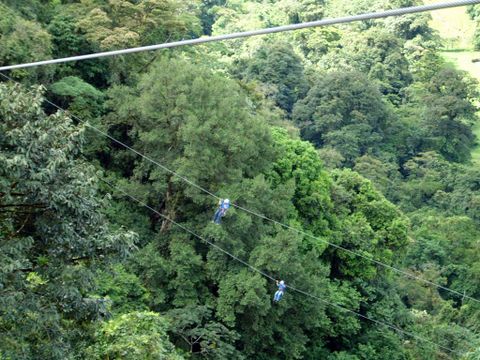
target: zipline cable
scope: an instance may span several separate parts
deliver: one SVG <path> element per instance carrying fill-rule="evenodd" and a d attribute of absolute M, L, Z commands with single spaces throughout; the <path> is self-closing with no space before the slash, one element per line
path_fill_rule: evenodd
<path fill-rule="evenodd" d="M 350 254 L 364 259 L 402 275 L 406 277 L 454 294 L 463 299 L 468 299 L 480 303 L 478 299 L 436 283 L 392 266 L 358 252 L 333 243 L 304 231 L 288 225 L 236 204 L 230 204 L 234 207 L 287 229 L 294 231 L 309 238 L 320 241 L 338 250 L 344 251 Z M 165 171 L 177 177 L 190 185 L 207 194 L 221 201 L 220 197 L 185 177 L 170 169 L 164 165 L 115 138 L 109 134 L 88 123 L 52 102 L 45 98 L 45 102 L 53 106 L 59 110 L 68 113 L 70 117 L 76 120 L 80 123 L 118 144 L 148 161 L 158 166 Z M 13 82 L 20 84 L 4 73 L 0 72 L 1 75 Z"/>
<path fill-rule="evenodd" d="M 142 206 L 146 208 L 178 227 L 204 242 L 210 246 L 234 259 L 250 269 L 273 281 L 277 280 L 270 275 L 234 255 L 203 237 L 181 224 L 171 219 L 129 193 L 118 187 L 103 179 L 99 179 L 114 189 L 133 200 Z M 290 285 L 285 286 L 293 291 L 294 291 L 321 302 L 325 304 L 350 313 L 363 319 L 368 320 L 378 325 L 381 325 L 420 341 L 429 343 L 439 348 L 458 355 L 463 355 L 459 351 L 446 347 L 426 338 L 404 330 L 395 325 L 371 318 L 367 316 L 345 307 L 328 301 L 320 297 Z"/>
<path fill-rule="evenodd" d="M 347 248 L 328 241 L 328 240 L 321 238 L 304 231 L 278 221 L 234 203 L 230 204 L 236 208 L 252 215 L 273 223 L 282 227 L 288 229 L 315 240 L 320 241 L 338 250 L 344 251 L 352 255 L 359 257 L 400 274 L 404 276 L 435 287 L 454 294 L 462 298 L 468 299 L 480 303 L 480 300 L 469 296 L 465 294 L 436 283 L 392 266 L 353 250 Z M 215 198 L 220 201 L 222 197 L 220 197 L 192 181 L 161 164 L 148 156 L 143 154 L 131 147 L 116 139 L 107 133 L 87 123 L 83 123 L 88 127 L 108 138 L 152 163 L 159 166 L 160 168 L 184 181 L 190 185 Z"/>
<path fill-rule="evenodd" d="M 69 57 L 5 66 L 0 66 L 0 71 L 40 66 L 61 63 L 106 57 L 149 51 L 171 48 L 182 46 L 200 44 L 261 35 L 302 29 L 323 26 L 375 19 L 389 17 L 450 8 L 455 7 L 471 5 L 480 3 L 480 0 L 459 0 L 453 1 L 394 9 L 382 11 L 342 17 L 281 26 L 227 34 L 170 42 L 154 45 L 131 48 Z"/>

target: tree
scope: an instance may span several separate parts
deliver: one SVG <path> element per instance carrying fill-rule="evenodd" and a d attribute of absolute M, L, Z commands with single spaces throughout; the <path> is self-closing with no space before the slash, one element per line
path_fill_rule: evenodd
<path fill-rule="evenodd" d="M 241 61 L 236 66 L 242 78 L 249 81 L 254 79 L 274 88 L 271 95 L 275 101 L 277 105 L 288 113 L 291 113 L 293 106 L 298 100 L 304 96 L 307 90 L 307 85 L 301 60 L 295 53 L 291 45 L 284 43 L 276 42 L 272 44 L 266 44 L 259 49 L 257 51 L 249 61 Z"/>
<path fill-rule="evenodd" d="M 474 38 L 474 46 L 475 50 L 479 50 L 480 48 L 480 30 L 478 24 L 480 16 L 480 7 L 477 5 L 472 5 L 467 7 L 467 11 L 470 16 L 470 18 L 476 22 L 476 26 Z"/>
<path fill-rule="evenodd" d="M 47 29 L 52 38 L 52 51 L 53 57 L 58 58 L 67 57 L 75 55 L 93 53 L 99 50 L 97 46 L 88 40 L 86 34 L 79 29 L 78 23 L 84 14 L 83 12 L 77 13 L 71 9 L 73 6 L 59 7 L 48 25 Z M 104 88 L 107 84 L 108 74 L 108 62 L 101 59 L 95 59 L 91 60 L 83 61 L 72 63 L 59 64 L 54 68 L 59 77 L 79 77 L 100 88 Z"/>
<path fill-rule="evenodd" d="M 95 276 L 96 288 L 95 292 L 103 298 L 108 299 L 111 303 L 110 305 L 113 313 L 118 314 L 123 314 L 138 311 L 143 311 L 148 310 L 151 295 L 142 284 L 139 278 L 129 271 L 121 264 L 117 263 L 100 270 L 96 272 Z"/>
<path fill-rule="evenodd" d="M 230 329 L 214 318 L 212 310 L 207 306 L 191 306 L 170 310 L 167 315 L 172 324 L 171 329 L 174 338 L 178 339 L 176 342 L 177 346 L 190 352 L 194 358 L 219 359 L 244 359 L 245 357 L 235 348 L 233 344 L 239 337 L 235 331 Z"/>
<path fill-rule="evenodd" d="M 54 359 L 70 358 L 81 349 L 82 341 L 89 335 L 89 326 L 92 321 L 107 315 L 106 301 L 93 295 L 94 289 L 92 279 L 95 267 L 106 257 L 126 256 L 133 248 L 134 234 L 122 231 L 112 232 L 100 211 L 106 205 L 97 195 L 98 180 L 93 167 L 78 159 L 83 141 L 84 128 L 75 126 L 69 118 L 60 112 L 46 116 L 41 106 L 43 101 L 43 89 L 38 87 L 27 90 L 15 85 L 0 84 L 0 146 L 2 150 L 0 157 L 0 244 L 1 248 L 0 267 L 0 347 L 5 357 L 38 357 Z"/>
<path fill-rule="evenodd" d="M 430 203 L 435 195 L 439 195 L 443 191 L 447 190 L 447 186 L 452 180 L 454 167 L 444 159 L 438 153 L 432 152 L 426 152 L 418 155 L 405 163 L 403 169 L 405 175 L 408 181 L 403 184 L 401 193 L 404 198 L 402 205 L 410 211 L 420 208 Z"/>
<path fill-rule="evenodd" d="M 207 35 L 211 35 L 212 31 L 212 26 L 216 20 L 216 11 L 217 7 L 225 6 L 227 1 L 225 0 L 202 0 L 201 7 L 201 13 L 200 17 L 202 25 L 203 34 Z"/>
<path fill-rule="evenodd" d="M 331 185 L 331 180 L 324 169 L 320 159 L 313 146 L 307 142 L 290 138 L 284 130 L 278 129 L 274 129 L 273 133 L 275 141 L 275 145 L 278 149 L 279 154 L 278 159 L 275 163 L 269 177 L 274 187 L 287 183 L 293 180 L 295 192 L 292 200 L 300 220 L 303 226 L 302 227 L 311 231 L 315 234 L 321 236 L 329 235 L 331 231 L 335 226 L 336 220 L 333 214 L 333 206 L 330 195 Z"/>
<path fill-rule="evenodd" d="M 200 21 L 197 16 L 198 8 L 196 1 L 155 0 L 130 1 L 126 0 L 109 0 L 98 2 L 83 2 L 79 4 L 74 4 L 70 7 L 68 15 L 79 19 L 76 21 L 77 31 L 87 39 L 92 46 L 101 51 L 113 50 L 122 48 L 156 44 L 169 41 L 197 36 L 201 33 Z M 145 52 L 124 57 L 111 58 L 108 60 L 110 75 L 108 79 L 110 83 L 131 83 L 137 80 L 137 74 L 145 69 L 155 58 Z"/>
<path fill-rule="evenodd" d="M 52 101 L 63 108 L 67 108 L 71 113 L 85 121 L 90 120 L 101 115 L 104 96 L 101 92 L 91 85 L 85 82 L 78 77 L 68 76 L 54 83 L 50 87 L 50 91 L 56 96 Z"/>
<path fill-rule="evenodd" d="M 0 65 L 7 65 L 44 60 L 51 58 L 51 52 L 52 48 L 51 37 L 38 23 L 21 18 L 17 13 L 5 5 L 0 3 L 0 11 L 3 15 L 0 21 L 0 36 L 2 39 L 2 45 L 0 49 Z M 13 71 L 11 75 L 16 78 L 21 79 L 23 78 L 31 82 L 36 80 L 44 81 L 50 79 L 52 71 L 45 68 L 30 70 L 21 69 Z"/>
<path fill-rule="evenodd" d="M 155 359 L 183 360 L 183 357 L 175 349 L 173 345 L 169 340 L 167 332 L 169 327 L 167 320 L 158 314 L 153 312 L 132 312 L 134 313 L 124 314 L 105 323 L 96 332 L 94 345 L 88 349 L 88 354 L 90 358 L 97 359 L 146 359 L 144 360 Z"/>
<path fill-rule="evenodd" d="M 330 71 L 355 71 L 367 75 L 371 82 L 377 85 L 381 93 L 385 95 L 390 102 L 396 105 L 400 104 L 404 95 L 403 89 L 412 83 L 412 78 L 408 62 L 403 52 L 403 48 L 404 40 L 398 37 L 398 35 L 380 27 L 373 27 L 360 33 L 352 32 L 344 33 L 339 43 L 338 50 L 329 52 L 324 58 L 320 60 L 320 64 L 325 64 Z"/>
<path fill-rule="evenodd" d="M 473 297 L 478 297 L 479 293 L 475 285 L 478 281 L 477 269 L 480 265 L 480 259 L 474 250 L 476 240 L 480 234 L 480 230 L 473 220 L 465 216 L 442 216 L 431 211 L 421 219 L 421 223 L 416 223 L 415 234 L 417 241 L 409 250 L 408 263 L 422 270 L 429 267 L 429 264 L 435 264 L 438 268 L 446 286 L 455 290 Z M 442 298 L 453 300 L 457 305 L 462 302 L 461 296 L 454 295 L 448 292 L 441 291 Z M 414 221 L 419 222 L 418 214 Z"/>
<path fill-rule="evenodd" d="M 190 64 L 181 59 L 171 60 L 165 58 L 160 60 L 143 79 L 135 91 L 120 87 L 112 89 L 110 106 L 117 110 L 108 116 L 113 129 L 125 130 L 126 142 L 133 141 L 142 152 L 152 158 L 161 160 L 164 165 L 205 188 L 215 191 L 229 184 L 238 184 L 244 178 L 253 178 L 266 167 L 273 154 L 269 132 L 262 117 L 254 114 L 246 100 L 245 95 L 235 82 L 223 78 L 201 67 Z M 188 207 L 177 208 L 177 203 L 186 201 L 193 206 L 202 206 L 213 203 L 202 192 L 146 161 L 137 164 L 133 171 L 132 180 L 137 181 L 144 186 L 135 188 L 155 208 L 172 218 L 183 217 Z M 168 223 L 162 221 L 162 230 Z"/>
<path fill-rule="evenodd" d="M 14 10 L 20 15 L 24 18 L 31 21 L 46 22 L 50 20 L 53 9 L 58 1 L 56 0 L 49 0 L 45 1 L 39 0 L 25 0 L 20 2 L 13 0 L 3 0 L 2 3 Z"/>
<path fill-rule="evenodd" d="M 332 72 L 323 75 L 310 90 L 305 98 L 297 103 L 293 112 L 293 119 L 300 127 L 304 138 L 313 142 L 317 147 L 329 146 L 339 151 L 346 160 L 346 165 L 351 165 L 356 157 L 378 149 L 378 143 L 382 139 L 386 121 L 389 116 L 389 112 L 377 88 L 369 82 L 367 78 L 358 72 Z"/>
<path fill-rule="evenodd" d="M 323 17 L 324 13 L 325 1 L 321 0 L 301 0 L 293 2 L 287 0 L 283 0 L 285 1 L 280 1 L 280 5 L 284 8 L 290 19 L 289 23 L 297 23 L 313 21 L 319 20 Z"/>
<path fill-rule="evenodd" d="M 338 244 L 347 249 L 355 249 L 366 256 L 362 258 L 341 250 L 333 250 L 331 262 L 333 275 L 340 278 L 360 278 L 368 280 L 376 277 L 378 273 L 383 273 L 384 269 L 371 262 L 369 258 L 391 265 L 396 264 L 397 258 L 405 249 L 408 243 L 408 219 L 400 212 L 398 208 L 388 201 L 372 187 L 372 183 L 351 170 L 337 170 L 332 173 L 334 181 L 332 192 L 335 212 L 341 221 L 340 230 L 336 235 Z"/>
<path fill-rule="evenodd" d="M 103 6 L 87 5 L 88 15 L 83 17 L 78 23 L 79 28 L 85 32 L 87 39 L 98 45 L 103 50 L 110 50 L 127 45 L 130 47 L 157 43 L 171 37 L 191 36 L 199 32 L 199 19 L 195 17 L 196 5 L 193 1 L 180 2 L 168 0 L 145 0 L 133 3 L 126 0 L 108 0 Z"/>
<path fill-rule="evenodd" d="M 471 79 L 467 78 L 461 73 L 455 70 L 447 68 L 444 68 L 426 84 L 427 93 L 423 96 L 423 100 L 426 105 L 424 116 L 424 123 L 427 128 L 428 133 L 432 138 L 434 145 L 447 160 L 461 162 L 468 160 L 470 157 L 470 149 L 473 143 L 474 137 L 471 129 L 471 125 L 476 119 L 476 108 L 472 101 L 477 95 L 476 82 Z"/>
<path fill-rule="evenodd" d="M 399 184 L 401 177 L 399 170 L 396 165 L 369 155 L 365 155 L 356 159 L 356 163 L 353 169 L 354 170 L 366 178 L 372 181 L 376 188 L 378 190 L 386 197 L 390 200 L 396 199 Z"/>

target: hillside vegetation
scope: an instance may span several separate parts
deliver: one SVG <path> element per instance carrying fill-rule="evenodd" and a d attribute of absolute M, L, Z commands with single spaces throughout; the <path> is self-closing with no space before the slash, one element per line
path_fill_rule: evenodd
<path fill-rule="evenodd" d="M 432 18 L 430 24 L 433 29 L 437 30 L 442 40 L 442 46 L 444 50 L 441 53 L 445 60 L 460 70 L 466 71 L 475 79 L 480 80 L 480 60 L 480 52 L 476 44 L 477 32 L 477 21 L 475 17 L 476 11 L 476 7 L 460 7 L 452 9 L 435 11 L 431 13 Z M 472 160 L 476 162 L 480 161 L 480 144 L 477 144 L 472 151 Z M 473 131 L 477 138 L 480 139 L 480 124 L 477 122 L 473 127 Z M 437 0 L 428 0 L 424 3 L 430 3 L 441 2 Z"/>
<path fill-rule="evenodd" d="M 311 359 L 344 360 L 479 359 L 480 353 L 480 170 L 478 166 L 478 80 L 450 61 L 430 15 L 426 13 L 207 44 L 7 72 L 14 81 L 0 81 L 0 359 Z M 0 66 L 287 24 L 420 4 L 415 0 L 326 1 L 254 0 L 0 0 Z M 217 196 L 233 203 L 219 225 L 211 222 L 219 203 Z M 288 288 L 280 302 L 272 301 L 277 285 L 272 279 L 285 280 Z M 478 18 L 475 7 L 468 10 L 473 20 Z"/>

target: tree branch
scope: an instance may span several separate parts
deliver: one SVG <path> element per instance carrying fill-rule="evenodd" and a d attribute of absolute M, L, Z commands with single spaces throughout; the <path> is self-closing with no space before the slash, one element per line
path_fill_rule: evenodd
<path fill-rule="evenodd" d="M 13 207 L 25 207 L 42 208 L 46 208 L 47 206 L 46 204 L 42 203 L 35 203 L 33 204 L 8 204 L 0 205 L 0 208 Z"/>
<path fill-rule="evenodd" d="M 26 225 L 31 216 L 29 213 L 23 222 L 19 229 L 13 232 L 7 236 L 6 240 L 10 240 L 11 239 L 20 233 L 21 231 Z"/>

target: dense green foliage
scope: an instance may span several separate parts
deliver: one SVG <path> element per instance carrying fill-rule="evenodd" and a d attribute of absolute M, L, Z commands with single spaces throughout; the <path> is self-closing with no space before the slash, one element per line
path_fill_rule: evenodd
<path fill-rule="evenodd" d="M 94 269 L 107 259 L 124 258 L 132 250 L 134 235 L 121 231 L 111 231 L 100 210 L 107 204 L 97 193 L 97 179 L 94 167 L 77 158 L 82 143 L 84 129 L 76 126 L 62 112 L 47 116 L 42 109 L 42 92 L 39 87 L 27 92 L 18 87 L 0 84 L 1 148 L 1 180 L 0 227 L 1 235 L 0 316 L 1 332 L 0 349 L 6 358 L 61 358 L 79 346 L 83 338 L 88 337 L 88 322 L 106 316 L 107 312 L 105 301 L 93 293 L 92 279 L 94 275 Z"/>
<path fill-rule="evenodd" d="M 10 72 L 21 84 L 0 82 L 0 359 L 399 359 L 478 359 L 480 351 L 480 305 L 467 297 L 480 298 L 480 169 L 469 158 L 476 140 L 471 130 L 476 121 L 478 83 L 443 61 L 438 52 L 439 40 L 429 27 L 427 13 L 339 26 L 304 30 L 155 53 L 146 53 Z M 417 4 L 409 0 L 340 1 L 194 0 L 0 0 L 0 64 L 9 64 L 251 29 Z M 276 284 L 171 223 L 167 217 L 270 275 L 320 298 L 314 299 L 289 288 L 281 302 L 271 302 Z M 241 206 L 299 230 L 289 230 L 238 208 L 230 208 L 220 226 L 210 223 L 217 201 L 191 182 Z M 82 122 L 86 121 L 188 179 L 191 184 L 93 131 Z M 454 290 L 457 294 L 400 275 L 393 267 Z M 431 341 L 421 341 L 366 319 L 390 324 Z M 157 213 L 139 205 L 117 189 L 130 193 Z M 70 112 L 58 111 L 46 102 L 47 97 Z M 360 313 L 359 317 L 329 303 Z M 469 10 L 476 19 L 476 7 Z"/>
<path fill-rule="evenodd" d="M 477 5 L 473 5 L 468 7 L 468 13 L 472 19 L 476 22 L 476 25 L 474 37 L 474 49 L 479 51 L 480 47 L 480 28 L 479 24 L 480 16 L 480 7 Z"/>

